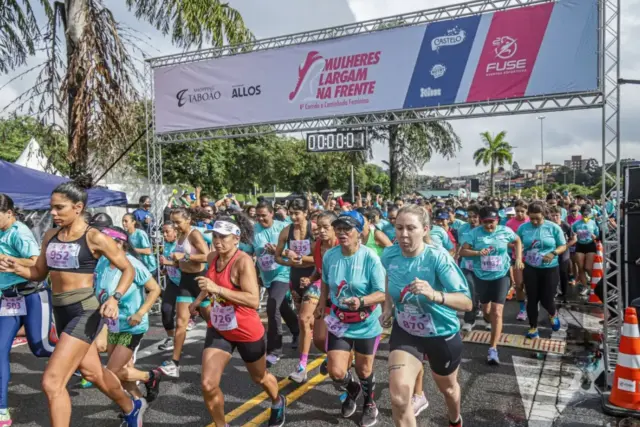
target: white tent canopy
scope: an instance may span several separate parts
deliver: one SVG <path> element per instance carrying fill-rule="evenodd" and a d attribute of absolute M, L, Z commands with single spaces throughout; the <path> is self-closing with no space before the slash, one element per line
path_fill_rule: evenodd
<path fill-rule="evenodd" d="M 47 157 L 43 152 L 41 147 L 34 137 L 31 139 L 21 154 L 15 162 L 17 165 L 44 172 L 60 176 L 61 175 L 49 161 Z"/>

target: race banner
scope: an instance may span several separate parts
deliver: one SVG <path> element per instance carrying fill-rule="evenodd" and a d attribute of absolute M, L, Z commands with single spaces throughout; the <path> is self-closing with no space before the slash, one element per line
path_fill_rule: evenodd
<path fill-rule="evenodd" d="M 387 111 L 580 92 L 598 91 L 598 19 L 597 0 L 562 0 L 544 4 L 409 27 L 398 28 L 322 42 L 305 44 L 153 69 L 156 133 L 163 133 L 256 124 L 273 124 L 286 121 Z"/>

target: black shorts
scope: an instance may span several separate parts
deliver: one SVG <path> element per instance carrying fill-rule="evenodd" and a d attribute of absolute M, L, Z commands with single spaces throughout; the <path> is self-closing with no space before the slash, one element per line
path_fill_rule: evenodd
<path fill-rule="evenodd" d="M 205 276 L 206 272 L 204 270 L 198 273 L 188 273 L 182 272 L 180 282 L 179 291 L 177 299 L 177 302 L 183 302 L 189 303 L 194 302 L 199 295 L 201 291 L 199 287 L 196 278 Z"/>
<path fill-rule="evenodd" d="M 447 376 L 454 372 L 460 364 L 463 346 L 462 338 L 459 332 L 446 337 L 418 337 L 410 334 L 400 327 L 394 319 L 389 345 L 390 345 L 390 353 L 397 350 L 406 352 L 412 355 L 422 363 L 426 357 L 433 372 L 441 376 Z"/>
<path fill-rule="evenodd" d="M 486 304 L 492 302 L 500 304 L 504 304 L 511 285 L 509 274 L 503 277 L 495 280 L 483 280 L 476 277 L 475 280 L 475 289 L 477 293 L 479 301 L 483 304 Z"/>
<path fill-rule="evenodd" d="M 229 341 L 222 337 L 214 328 L 208 327 L 205 339 L 205 349 L 210 348 L 220 349 L 232 355 L 236 348 L 242 359 L 246 363 L 253 363 L 259 360 L 266 355 L 266 343 L 264 337 L 257 341 L 253 342 L 235 342 Z"/>
<path fill-rule="evenodd" d="M 597 249 L 596 244 L 593 240 L 592 242 L 584 244 L 580 243 L 577 243 L 575 247 L 575 252 L 578 253 L 588 254 L 589 253 L 597 253 Z"/>
<path fill-rule="evenodd" d="M 73 337 L 81 340 L 87 343 L 92 344 L 103 325 L 103 319 L 99 312 L 100 304 L 96 296 L 92 296 L 84 300 L 64 306 L 53 306 L 53 312 L 55 320 L 55 324 L 59 335 L 65 333 Z"/>
<path fill-rule="evenodd" d="M 381 337 L 380 336 L 372 338 L 360 339 L 342 337 L 340 339 L 327 330 L 326 343 L 326 350 L 327 352 L 336 350 L 350 352 L 353 350 L 357 353 L 364 355 L 374 355 L 376 352 L 380 342 Z"/>
<path fill-rule="evenodd" d="M 304 288 L 300 288 L 300 279 L 304 277 L 310 277 L 313 273 L 315 267 L 303 268 L 296 268 L 292 267 L 290 270 L 290 287 L 291 291 L 298 295 L 301 301 L 306 301 L 312 299 L 318 299 L 320 294 L 320 286 L 314 286 L 314 283 L 311 283 L 308 287 Z"/>

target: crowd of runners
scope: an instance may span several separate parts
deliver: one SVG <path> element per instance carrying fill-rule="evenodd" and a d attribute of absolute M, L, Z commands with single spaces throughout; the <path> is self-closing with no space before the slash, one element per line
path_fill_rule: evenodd
<path fill-rule="evenodd" d="M 0 427 L 12 425 L 8 408 L 9 356 L 12 341 L 22 327 L 34 356 L 49 358 L 42 379 L 52 427 L 69 427 L 72 405 L 66 385 L 76 372 L 122 408 L 122 426 L 142 426 L 145 411 L 161 391 L 161 380 L 179 377 L 181 356 L 187 331 L 198 316 L 208 324 L 202 355 L 201 394 L 214 426 L 225 427 L 224 394 L 220 384 L 227 364 L 237 349 L 252 380 L 271 398 L 270 427 L 285 425 L 287 403 L 269 369 L 283 358 L 283 320 L 292 335 L 292 347 L 299 351 L 299 363 L 289 378 L 298 384 L 307 381 L 307 365 L 311 351 L 327 353 L 320 371 L 330 377 L 337 390 L 335 404 L 343 418 L 353 417 L 360 403 L 359 425 L 365 427 L 377 424 L 375 356 L 384 331 L 389 337 L 388 371 L 393 420 L 396 426 L 416 426 L 416 417 L 429 406 L 422 388 L 426 366 L 446 403 L 450 427 L 463 426 L 458 370 L 463 352 L 462 334 L 474 329 L 478 317 L 482 327 L 492 331 L 486 363 L 500 364 L 498 348 L 505 300 L 515 298 L 521 307 L 516 320 L 529 323 L 526 338 L 538 339 L 539 306 L 547 312 L 552 331 L 561 328 L 555 302 L 565 299 L 571 286 L 586 294 L 603 222 L 615 212 L 613 200 L 602 207 L 585 197 L 549 193 L 544 199 L 473 200 L 400 198 L 387 202 L 380 196 L 357 196 L 352 204 L 339 199 L 306 196 L 278 205 L 265 201 L 243 207 L 230 193 L 215 203 L 196 190 L 194 201 L 175 194 L 166 206 L 164 218 L 152 218 L 149 197 L 141 197 L 139 209 L 123 217 L 121 227 L 105 214 L 88 215 L 86 192 L 70 182 L 60 185 L 51 195 L 51 213 L 54 225 L 38 242 L 7 195 L 0 195 Z M 149 371 L 136 369 L 136 352 L 149 325 L 149 311 L 158 303 L 167 336 L 160 349 L 173 352 L 162 365 Z M 266 330 L 258 313 L 263 295 L 266 300 Z M 157 245 L 152 239 L 161 224 L 162 238 Z"/>

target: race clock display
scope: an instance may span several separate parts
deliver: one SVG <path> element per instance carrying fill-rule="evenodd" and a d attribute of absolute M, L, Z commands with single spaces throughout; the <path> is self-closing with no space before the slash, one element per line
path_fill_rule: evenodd
<path fill-rule="evenodd" d="M 367 133 L 363 130 L 351 130 L 347 131 L 334 131 L 310 133 L 307 134 L 307 152 L 332 152 L 355 151 L 360 151 L 367 150 Z"/>

